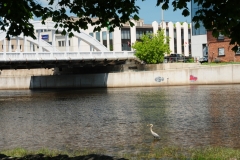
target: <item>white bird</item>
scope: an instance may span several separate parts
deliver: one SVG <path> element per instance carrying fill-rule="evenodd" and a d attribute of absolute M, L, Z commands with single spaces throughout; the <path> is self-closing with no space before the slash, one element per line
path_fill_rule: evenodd
<path fill-rule="evenodd" d="M 150 130 L 152 135 L 153 135 L 154 138 L 160 139 L 160 136 L 152 130 L 153 124 L 150 124 L 146 126 L 150 126 Z"/>

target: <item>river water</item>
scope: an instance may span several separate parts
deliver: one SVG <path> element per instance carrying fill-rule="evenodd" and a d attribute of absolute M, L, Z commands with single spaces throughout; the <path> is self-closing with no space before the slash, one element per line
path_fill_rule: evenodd
<path fill-rule="evenodd" d="M 63 150 L 68 149 L 72 150 L 91 149 L 101 149 L 108 153 L 118 153 L 147 151 L 153 148 L 170 146 L 185 147 L 220 146 L 235 148 L 240 148 L 240 143 L 239 139 L 240 133 L 240 85 L 192 85 L 188 86 L 152 87 L 93 89 L 65 90 L 0 90 L 0 150 L 21 147 L 32 150 L 35 149 L 46 148 Z M 148 125 L 150 123 L 154 124 L 153 130 L 161 136 L 161 139 L 157 141 L 152 138 Z"/>

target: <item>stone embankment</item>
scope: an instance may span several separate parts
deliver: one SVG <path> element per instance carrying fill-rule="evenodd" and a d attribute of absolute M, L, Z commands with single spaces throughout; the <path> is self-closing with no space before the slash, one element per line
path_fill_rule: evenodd
<path fill-rule="evenodd" d="M 102 73 L 102 71 L 92 71 L 87 74 L 73 69 L 65 70 L 63 69 L 59 70 L 58 68 L 49 70 L 40 69 L 33 72 L 26 70 L 5 70 L 1 71 L 0 80 L 0 89 L 49 89 L 72 88 L 95 88 L 102 87 L 100 88 L 123 87 L 158 87 L 162 86 L 185 85 L 199 85 L 234 84 L 240 84 L 240 64 L 218 65 L 213 66 L 209 65 L 202 65 L 198 63 L 175 63 L 171 64 L 167 63 L 168 64 L 146 65 L 137 65 L 133 64 L 123 65 L 121 71 L 115 72 L 108 72 Z"/>

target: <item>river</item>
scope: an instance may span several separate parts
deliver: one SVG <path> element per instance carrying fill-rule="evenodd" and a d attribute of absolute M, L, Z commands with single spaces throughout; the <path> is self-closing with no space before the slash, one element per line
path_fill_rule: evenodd
<path fill-rule="evenodd" d="M 0 150 L 22 147 L 30 150 L 44 148 L 64 150 L 68 149 L 72 150 L 87 149 L 101 149 L 110 154 L 112 153 L 137 152 L 146 151 L 151 148 L 173 146 L 186 147 L 222 146 L 234 148 L 240 148 L 240 143 L 239 139 L 240 133 L 240 85 L 192 85 L 188 86 L 145 87 L 133 88 L 101 88 L 93 89 L 63 90 L 0 90 Z M 161 139 L 157 141 L 154 140 L 146 124 L 153 123 L 153 130 L 161 136 Z"/>

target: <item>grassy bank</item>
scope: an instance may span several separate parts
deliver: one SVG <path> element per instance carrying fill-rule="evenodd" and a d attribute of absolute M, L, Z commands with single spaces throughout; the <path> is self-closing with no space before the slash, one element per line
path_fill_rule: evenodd
<path fill-rule="evenodd" d="M 141 159 L 151 159 L 151 160 L 164 158 L 185 160 L 186 159 L 197 160 L 208 159 L 231 160 L 235 160 L 240 159 L 240 151 L 239 149 L 235 149 L 218 147 L 210 147 L 198 149 L 188 149 L 169 147 L 153 150 L 148 153 L 126 154 L 120 154 L 116 155 L 116 157 L 128 159 L 132 159 L 136 160 Z M 45 158 L 46 157 L 54 157 L 60 155 L 67 155 L 70 157 L 74 157 L 92 154 L 105 154 L 104 151 L 85 150 L 77 151 L 60 151 L 56 150 L 42 149 L 35 151 L 31 151 L 21 148 L 15 148 L 17 149 L 1 151 L 0 153 L 8 156 L 15 157 L 23 157 L 28 155 L 32 155 L 43 154 Z"/>
<path fill-rule="evenodd" d="M 127 155 L 123 156 L 124 158 L 131 159 L 131 157 L 137 157 L 137 159 L 159 159 L 163 158 L 163 159 L 167 158 L 172 159 L 187 160 L 185 159 L 192 160 L 203 160 L 207 159 L 216 160 L 216 159 L 221 160 L 235 160 L 240 159 L 240 150 L 228 148 L 214 147 L 210 147 L 198 149 L 188 149 L 176 148 L 173 147 L 169 148 L 163 148 L 159 150 L 155 150 L 150 153 L 145 154 L 131 155 Z"/>
<path fill-rule="evenodd" d="M 45 148 L 44 148 L 37 150 L 29 150 L 22 148 L 14 148 L 16 149 L 6 150 L 0 151 L 0 154 L 3 154 L 7 156 L 14 157 L 23 157 L 29 155 L 33 155 L 42 154 L 48 157 L 54 157 L 60 155 L 68 155 L 69 157 L 73 157 L 85 155 L 92 154 L 104 154 L 104 151 L 98 150 L 87 149 L 75 151 L 68 151 L 52 150 Z"/>

